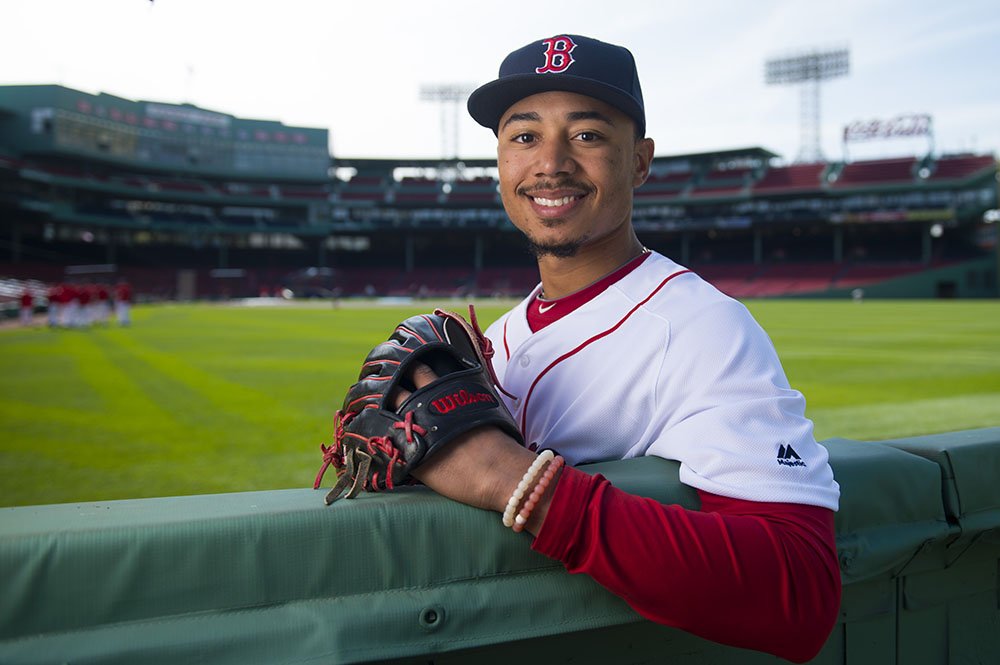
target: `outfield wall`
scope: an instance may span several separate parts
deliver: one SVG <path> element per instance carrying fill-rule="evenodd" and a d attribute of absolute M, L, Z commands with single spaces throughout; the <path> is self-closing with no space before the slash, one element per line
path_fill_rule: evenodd
<path fill-rule="evenodd" d="M 926 270 L 920 272 L 861 286 L 864 298 L 895 299 L 976 298 L 993 298 L 1000 297 L 998 289 L 998 260 L 992 256 Z M 792 298 L 829 298 L 833 299 L 850 298 L 856 287 L 845 287 L 810 293 L 785 296 Z"/>
<path fill-rule="evenodd" d="M 775 657 L 719 645 L 646 621 L 586 576 L 567 574 L 559 564 L 531 551 L 529 535 L 504 529 L 497 515 L 446 500 L 419 486 L 324 507 L 323 492 L 304 489 L 0 509 L 0 566 L 5 586 L 0 598 L 0 663 L 356 663 L 369 662 L 450 663 L 569 662 L 775 663 Z M 836 525 L 844 592 L 838 625 L 814 664 L 1000 662 L 1000 427 L 873 443 L 839 439 L 824 441 L 843 494 Z M 696 508 L 698 495 L 677 480 L 677 464 L 654 457 L 587 465 L 626 491 Z"/>

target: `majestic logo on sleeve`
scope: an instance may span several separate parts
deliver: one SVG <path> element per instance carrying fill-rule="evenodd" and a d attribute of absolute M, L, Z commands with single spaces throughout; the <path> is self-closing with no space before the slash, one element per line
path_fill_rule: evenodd
<path fill-rule="evenodd" d="M 563 73 L 572 65 L 575 60 L 572 56 L 572 51 L 578 46 L 567 36 L 557 36 L 541 41 L 547 45 L 547 47 L 544 53 L 546 62 L 535 70 L 537 74 L 554 73 Z"/>
<path fill-rule="evenodd" d="M 805 467 L 806 465 L 790 444 L 788 445 L 779 445 L 777 456 L 777 464 L 792 467 Z"/>
<path fill-rule="evenodd" d="M 493 406 L 497 404 L 495 397 L 489 393 L 481 392 L 470 392 L 464 389 L 449 395 L 445 395 L 431 401 L 431 408 L 438 413 L 445 414 L 472 405 L 485 404 L 489 406 Z"/>

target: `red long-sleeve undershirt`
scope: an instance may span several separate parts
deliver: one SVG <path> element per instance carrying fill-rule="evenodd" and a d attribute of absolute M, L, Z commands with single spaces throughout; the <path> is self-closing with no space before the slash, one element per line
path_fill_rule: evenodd
<path fill-rule="evenodd" d="M 656 622 L 680 628 L 716 642 L 770 653 L 800 663 L 814 657 L 829 636 L 839 611 L 841 587 L 831 510 L 805 505 L 736 500 L 699 491 L 702 505 L 700 512 L 629 494 L 611 485 L 602 475 L 591 476 L 573 468 L 565 468 L 558 482 L 543 527 L 533 543 L 532 549 L 564 563 L 570 573 L 585 573 L 630 604 L 637 612 Z"/>

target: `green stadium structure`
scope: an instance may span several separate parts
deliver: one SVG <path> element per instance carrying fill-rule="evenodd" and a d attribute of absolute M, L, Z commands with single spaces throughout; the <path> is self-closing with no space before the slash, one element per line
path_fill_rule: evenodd
<path fill-rule="evenodd" d="M 54 85 L 0 86 L 0 276 L 58 282 L 70 266 L 101 265 L 134 282 L 141 296 L 179 299 L 258 295 L 285 287 L 305 296 L 356 295 L 420 296 L 522 295 L 538 281 L 533 262 L 500 204 L 493 159 L 358 159 L 330 156 L 328 130 L 292 127 L 276 122 L 243 119 L 193 106 L 132 101 L 104 94 L 94 95 Z M 998 162 L 989 154 L 932 155 L 860 161 L 786 165 L 766 148 L 751 148 L 655 157 L 649 181 L 637 190 L 634 221 L 643 243 L 693 268 L 729 294 L 740 298 L 810 294 L 840 297 L 860 287 L 870 296 L 997 297 Z"/>

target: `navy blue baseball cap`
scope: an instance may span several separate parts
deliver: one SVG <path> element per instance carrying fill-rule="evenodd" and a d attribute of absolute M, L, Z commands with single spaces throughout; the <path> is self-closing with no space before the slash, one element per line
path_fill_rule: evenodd
<path fill-rule="evenodd" d="M 632 53 L 625 48 L 580 35 L 558 35 L 531 43 L 509 54 L 501 64 L 498 79 L 484 85 L 473 92 L 468 101 L 469 114 L 479 123 L 497 133 L 501 116 L 517 101 L 534 94 L 551 91 L 568 91 L 596 98 L 620 110 L 635 121 L 640 137 L 645 134 L 645 116 L 643 99 L 636 66 Z"/>

